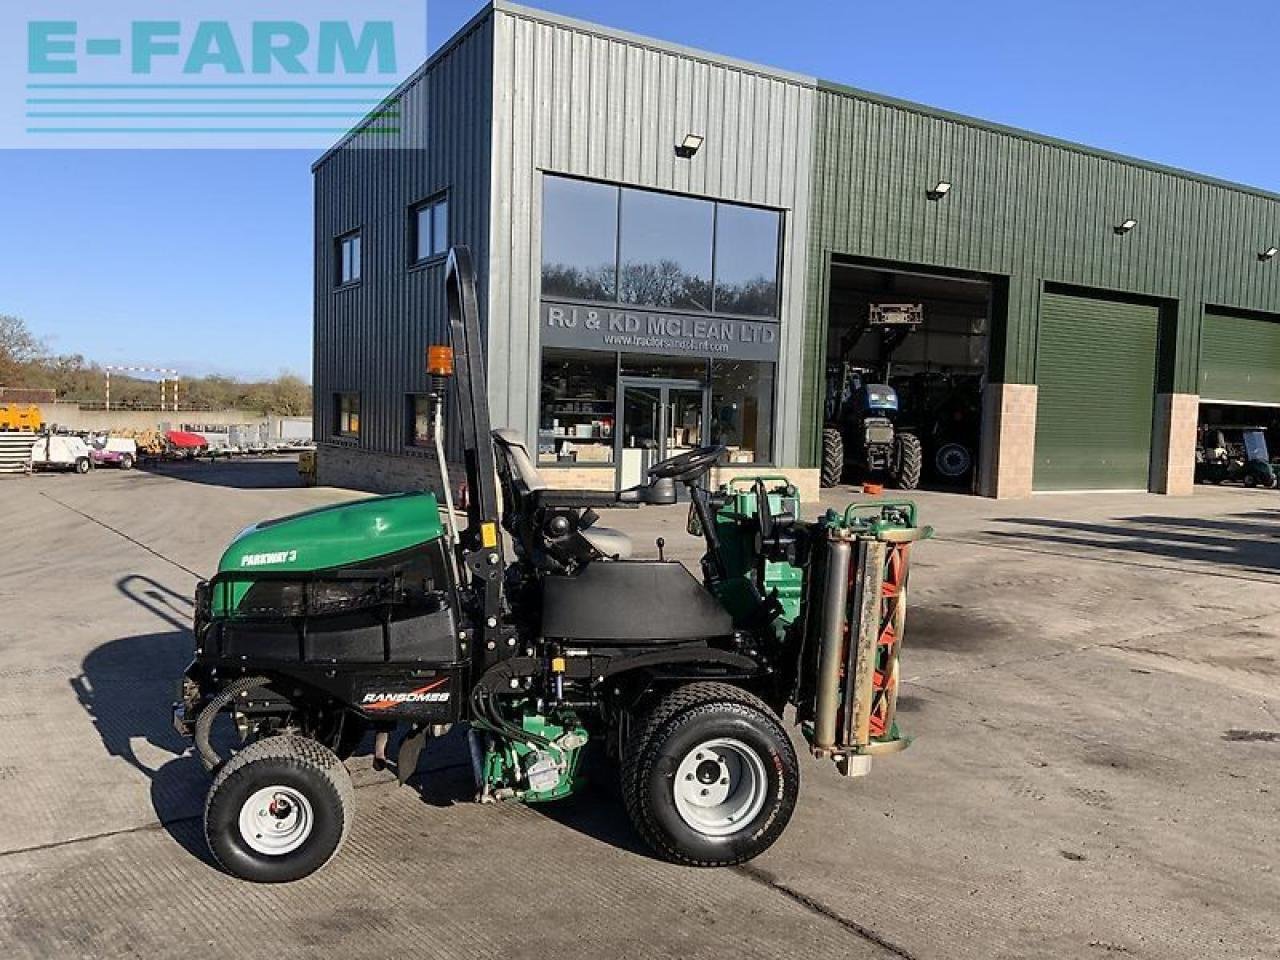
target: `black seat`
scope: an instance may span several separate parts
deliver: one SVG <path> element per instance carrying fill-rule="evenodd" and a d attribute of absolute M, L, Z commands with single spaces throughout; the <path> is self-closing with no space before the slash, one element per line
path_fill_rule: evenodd
<path fill-rule="evenodd" d="M 521 434 L 508 427 L 492 431 L 498 458 L 498 470 L 506 503 L 503 524 L 526 556 L 535 556 L 547 548 L 542 515 L 544 508 L 555 506 L 572 507 L 589 497 L 556 497 L 536 468 Z M 574 531 L 599 558 L 626 559 L 632 555 L 632 544 L 628 535 L 615 529 L 599 526 L 588 519 L 587 524 L 576 523 Z M 601 505 L 614 503 L 613 495 L 600 495 L 594 498 Z"/>

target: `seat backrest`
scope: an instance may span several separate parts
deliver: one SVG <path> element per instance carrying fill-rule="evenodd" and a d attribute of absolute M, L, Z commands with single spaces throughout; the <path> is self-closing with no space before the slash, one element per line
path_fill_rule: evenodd
<path fill-rule="evenodd" d="M 523 436 L 516 430 L 509 428 L 501 428 L 493 431 L 493 436 L 500 455 L 505 459 L 513 480 L 519 483 L 523 489 L 517 493 L 531 493 L 547 489 L 547 484 L 538 472 L 528 451 Z"/>

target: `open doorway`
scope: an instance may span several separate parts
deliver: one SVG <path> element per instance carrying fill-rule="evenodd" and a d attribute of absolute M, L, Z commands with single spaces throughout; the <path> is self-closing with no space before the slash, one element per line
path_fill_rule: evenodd
<path fill-rule="evenodd" d="M 824 485 L 875 481 L 906 490 L 919 486 L 976 494 L 981 445 L 982 393 L 986 382 L 989 331 L 993 301 L 993 280 L 977 275 L 943 275 L 922 269 L 892 268 L 836 258 L 831 267 L 824 418 Z"/>
<path fill-rule="evenodd" d="M 1275 488 L 1280 484 L 1280 405 L 1210 402 L 1202 402 L 1200 406 L 1195 464 L 1195 479 L 1197 483 L 1233 486 Z"/>

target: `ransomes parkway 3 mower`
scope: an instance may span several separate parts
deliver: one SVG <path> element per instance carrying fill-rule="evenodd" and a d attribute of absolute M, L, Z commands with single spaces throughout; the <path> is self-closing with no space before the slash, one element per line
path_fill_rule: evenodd
<path fill-rule="evenodd" d="M 799 787 L 798 758 L 780 719 L 789 706 L 813 756 L 832 760 L 846 777 L 867 774 L 872 758 L 907 746 L 895 720 L 910 544 L 930 534 L 909 502 L 870 501 L 803 523 L 795 490 L 784 478 L 743 478 L 710 491 L 704 481 L 725 450 L 703 446 L 650 467 L 646 484 L 618 493 L 549 490 L 515 431 L 490 428 L 474 281 L 467 249 L 450 252 L 445 279 L 452 346 L 428 351 L 445 511 L 430 492 L 403 493 L 330 506 L 249 527 L 230 544 L 214 577 L 197 586 L 193 660 L 181 682 L 173 719 L 213 776 L 203 815 L 207 840 L 217 861 L 236 876 L 264 882 L 296 880 L 318 869 L 338 851 L 354 817 L 353 790 L 344 761 L 370 731 L 385 739 L 397 726 L 403 733 L 395 763 L 401 782 L 412 776 L 427 740 L 464 726 L 479 801 L 548 802 L 572 795 L 589 776 L 616 769 L 626 810 L 640 836 L 662 857 L 687 865 L 722 866 L 752 859 L 776 841 L 792 815 Z M 690 533 L 706 542 L 699 579 L 670 559 L 633 560 L 627 536 L 598 524 L 597 509 L 676 503 L 678 483 L 688 492 Z M 465 526 L 453 506 L 441 424 L 450 380 L 466 477 Z M 239 740 L 214 731 L 215 717 L 229 713 Z"/>

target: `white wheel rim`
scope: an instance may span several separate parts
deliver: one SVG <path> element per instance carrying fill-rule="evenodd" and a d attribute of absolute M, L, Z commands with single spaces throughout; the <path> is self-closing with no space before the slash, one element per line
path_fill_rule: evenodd
<path fill-rule="evenodd" d="M 277 785 L 263 788 L 251 795 L 242 806 L 239 817 L 239 828 L 243 840 L 255 852 L 269 856 L 281 856 L 296 850 L 309 838 L 314 826 L 314 816 L 311 804 L 300 792 L 291 787 Z"/>
<path fill-rule="evenodd" d="M 758 815 L 765 805 L 768 783 L 764 762 L 757 752 L 739 740 L 727 738 L 707 740 L 689 751 L 677 767 L 673 790 L 677 812 L 685 823 L 699 833 L 709 836 L 727 836 L 745 829 Z"/>

